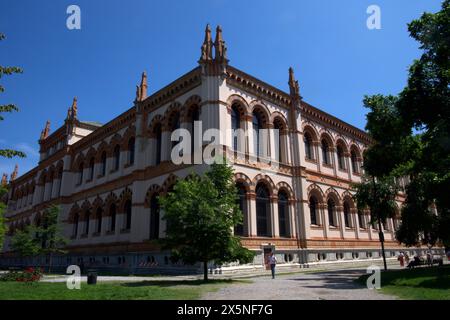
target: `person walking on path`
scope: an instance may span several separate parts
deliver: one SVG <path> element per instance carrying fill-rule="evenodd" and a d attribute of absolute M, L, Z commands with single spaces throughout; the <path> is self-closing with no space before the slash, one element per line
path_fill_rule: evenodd
<path fill-rule="evenodd" d="M 400 266 L 403 267 L 404 267 L 404 256 L 403 252 L 400 252 L 399 256 L 398 257 L 398 261 L 400 262 Z"/>
<path fill-rule="evenodd" d="M 270 266 L 272 277 L 273 280 L 275 277 L 275 269 L 277 261 L 277 260 L 273 252 L 271 252 L 269 257 L 268 259 L 268 263 Z"/>

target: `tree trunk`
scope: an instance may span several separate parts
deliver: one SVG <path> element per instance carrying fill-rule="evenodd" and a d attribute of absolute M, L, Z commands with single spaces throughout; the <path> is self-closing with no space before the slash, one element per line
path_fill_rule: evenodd
<path fill-rule="evenodd" d="M 52 254 L 50 251 L 49 256 L 49 266 L 48 271 L 49 275 L 51 273 L 52 261 Z"/>
<path fill-rule="evenodd" d="M 208 272 L 207 261 L 205 261 L 203 262 L 204 272 L 204 280 L 205 282 L 208 281 Z"/>
<path fill-rule="evenodd" d="M 379 239 L 381 243 L 382 253 L 383 260 L 384 266 L 384 270 L 387 271 L 387 265 L 385 253 L 384 242 L 384 236 L 383 232 L 381 228 L 382 226 L 380 217 L 378 220 L 379 234 Z"/>

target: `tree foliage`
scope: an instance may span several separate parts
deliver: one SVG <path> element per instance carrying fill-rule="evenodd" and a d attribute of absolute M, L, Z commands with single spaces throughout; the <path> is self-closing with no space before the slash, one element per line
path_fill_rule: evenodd
<path fill-rule="evenodd" d="M 175 184 L 173 192 L 168 193 L 165 197 L 160 197 L 159 200 L 164 211 L 164 218 L 167 222 L 166 238 L 163 240 L 165 249 L 171 249 L 173 259 L 180 259 L 187 264 L 194 264 L 198 262 L 203 262 L 205 280 L 207 280 L 207 262 L 212 261 L 218 264 L 236 261 L 247 263 L 253 259 L 253 253 L 241 245 L 239 237 L 234 236 L 232 232 L 233 227 L 242 222 L 242 213 L 237 204 L 237 191 L 233 181 L 233 175 L 232 168 L 226 164 L 215 164 L 203 177 L 192 173 L 186 180 L 180 180 Z"/>
<path fill-rule="evenodd" d="M 0 79 L 5 76 L 20 73 L 24 72 L 20 67 L 12 66 L 0 66 Z M 0 149 L 0 157 L 12 158 L 17 156 L 18 157 L 26 157 L 25 153 L 16 150 L 6 149 Z M 0 121 L 4 120 L 4 115 L 2 114 L 15 112 L 19 111 L 18 107 L 13 104 L 0 104 Z M 0 84 L 0 93 L 4 92 L 5 88 Z M 5 39 L 4 34 L 0 33 L 0 41 Z"/>

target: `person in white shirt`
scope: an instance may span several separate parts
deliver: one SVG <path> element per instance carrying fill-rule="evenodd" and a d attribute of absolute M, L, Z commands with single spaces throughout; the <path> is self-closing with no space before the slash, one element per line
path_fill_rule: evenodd
<path fill-rule="evenodd" d="M 277 260 L 273 252 L 271 252 L 269 257 L 268 259 L 268 263 L 270 266 L 272 275 L 272 279 L 276 278 L 275 277 L 275 268 L 277 261 Z"/>

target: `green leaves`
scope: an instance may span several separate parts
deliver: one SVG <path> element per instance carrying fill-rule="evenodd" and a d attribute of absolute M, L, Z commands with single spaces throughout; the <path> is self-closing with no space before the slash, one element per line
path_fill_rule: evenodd
<path fill-rule="evenodd" d="M 178 181 L 171 192 L 159 199 L 167 224 L 166 237 L 163 241 L 164 247 L 172 250 L 172 256 L 188 264 L 194 264 L 199 261 L 203 262 L 214 261 L 219 264 L 235 261 L 246 263 L 252 260 L 253 256 L 252 252 L 241 246 L 240 239 L 232 234 L 233 227 L 242 221 L 242 213 L 236 203 L 237 191 L 233 179 L 233 172 L 231 167 L 225 164 L 218 164 L 214 163 L 207 173 L 202 177 L 192 173 L 188 179 Z"/>

